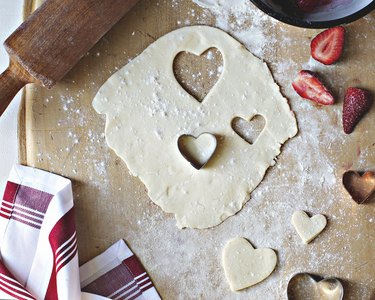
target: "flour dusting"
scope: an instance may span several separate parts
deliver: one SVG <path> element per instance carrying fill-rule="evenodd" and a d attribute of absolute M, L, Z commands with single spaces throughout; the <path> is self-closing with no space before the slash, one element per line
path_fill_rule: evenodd
<path fill-rule="evenodd" d="M 374 50 L 374 16 L 369 14 L 360 24 L 348 27 L 372 26 L 372 31 L 357 33 L 358 44 L 351 35 L 350 50 L 343 61 L 332 67 L 323 66 L 309 57 L 309 40 L 320 31 L 299 29 L 278 23 L 255 7 L 250 0 L 196 0 L 185 9 L 186 1 L 174 0 L 150 1 L 146 10 L 137 10 L 140 19 L 149 20 L 151 24 L 159 24 L 159 18 L 168 18 L 177 27 L 199 24 L 211 24 L 228 32 L 258 57 L 266 61 L 297 117 L 300 135 L 287 142 L 277 160 L 242 211 L 215 228 L 204 230 L 178 230 L 173 217 L 152 204 L 141 184 L 128 174 L 127 168 L 106 145 L 104 134 L 104 121 L 91 109 L 91 100 L 105 80 L 144 49 L 147 44 L 167 32 L 166 28 L 157 26 L 145 32 L 128 23 L 106 36 L 100 43 L 60 85 L 57 91 L 45 91 L 46 96 L 38 102 L 40 115 L 34 114 L 35 120 L 44 120 L 43 115 L 53 114 L 59 109 L 58 118 L 52 122 L 43 123 L 45 130 L 38 131 L 34 150 L 35 165 L 73 179 L 78 226 L 78 242 L 81 262 L 86 261 L 120 238 L 124 238 L 143 263 L 164 299 L 188 300 L 197 299 L 281 300 L 286 298 L 286 289 L 289 279 L 298 271 L 342 278 L 351 290 L 345 297 L 349 300 L 373 300 L 375 279 L 368 276 L 375 268 L 375 260 L 363 261 L 363 254 L 375 251 L 368 245 L 374 242 L 375 219 L 372 205 L 358 206 L 351 201 L 341 184 L 342 173 L 348 169 L 375 170 L 374 118 L 366 118 L 351 136 L 344 135 L 341 126 L 341 111 L 343 94 L 348 84 L 371 87 L 372 78 L 356 78 L 347 72 L 349 58 L 352 68 L 363 69 L 363 74 L 373 74 L 374 62 L 364 66 L 359 58 L 364 50 Z M 279 262 L 274 273 L 262 283 L 237 293 L 231 292 L 224 276 L 220 260 L 225 242 L 237 236 L 247 238 L 255 248 L 268 247 L 276 250 Z M 319 107 L 297 96 L 291 87 L 291 82 L 300 69 L 309 69 L 322 75 L 337 97 L 337 104 L 331 107 Z M 328 227 L 308 246 L 302 244 L 289 219 L 295 210 L 304 210 L 311 214 L 324 214 L 328 220 Z M 150 115 L 172 113 L 183 117 L 187 114 L 208 114 L 208 111 L 168 111 L 156 91 L 148 110 Z M 206 70 L 209 77 L 216 78 L 222 73 L 224 67 L 219 66 Z M 163 141 L 163 131 L 156 127 L 150 134 Z M 213 53 L 207 53 L 207 59 L 215 60 Z M 195 79 L 199 81 L 202 75 L 194 71 Z M 46 142 L 53 145 L 47 151 Z M 348 149 L 357 149 L 352 153 L 347 153 Z M 150 83 L 157 79 L 150 76 Z"/>

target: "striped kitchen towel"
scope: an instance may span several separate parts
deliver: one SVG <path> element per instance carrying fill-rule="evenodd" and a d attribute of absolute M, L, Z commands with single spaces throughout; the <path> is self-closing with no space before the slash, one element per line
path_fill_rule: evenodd
<path fill-rule="evenodd" d="M 81 285 L 82 291 L 104 296 L 111 299 L 125 300 L 142 299 L 160 299 L 160 298 L 148 275 L 136 256 L 132 253 L 123 240 L 120 240 L 103 253 L 87 263 L 81 266 L 80 271 Z"/>
<path fill-rule="evenodd" d="M 0 299 L 86 299 L 130 299 L 155 300 L 160 298 L 150 279 L 138 260 L 122 240 L 111 247 L 105 252 L 83 266 L 79 270 L 72 189 L 70 180 L 53 174 L 32 168 L 16 165 L 11 172 L 0 207 Z M 84 289 L 81 293 L 81 284 Z"/>

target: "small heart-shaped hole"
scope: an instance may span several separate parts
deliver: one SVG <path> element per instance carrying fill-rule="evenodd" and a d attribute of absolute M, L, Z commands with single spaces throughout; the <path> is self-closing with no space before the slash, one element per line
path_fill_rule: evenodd
<path fill-rule="evenodd" d="M 264 129 L 266 122 L 263 116 L 259 115 L 256 115 L 248 121 L 240 117 L 235 117 L 232 121 L 231 125 L 233 130 L 243 139 L 250 144 L 254 144 L 258 137 Z"/>
<path fill-rule="evenodd" d="M 223 60 L 222 55 L 217 48 L 211 48 L 199 56 L 197 56 L 189 52 L 180 52 L 175 58 L 173 64 L 173 69 L 174 75 L 177 81 L 185 91 L 195 98 L 197 101 L 202 102 L 209 92 L 217 82 L 222 72 L 223 66 Z"/>

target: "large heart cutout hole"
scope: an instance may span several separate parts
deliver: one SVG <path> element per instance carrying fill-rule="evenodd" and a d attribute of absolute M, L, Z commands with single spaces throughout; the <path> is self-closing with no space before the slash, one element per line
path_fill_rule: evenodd
<path fill-rule="evenodd" d="M 217 82 L 223 70 L 223 60 L 222 55 L 217 48 L 210 48 L 201 55 L 197 56 L 189 52 L 180 52 L 175 58 L 173 64 L 173 69 L 174 75 L 177 81 L 185 91 L 195 98 L 197 101 L 202 102 L 209 92 Z"/>
<path fill-rule="evenodd" d="M 245 120 L 244 118 L 239 117 L 235 117 L 232 121 L 231 125 L 233 130 L 243 139 L 250 144 L 254 144 L 257 139 L 263 130 L 266 124 L 266 122 L 263 116 L 259 115 L 255 115 L 254 117 L 249 120 Z"/>

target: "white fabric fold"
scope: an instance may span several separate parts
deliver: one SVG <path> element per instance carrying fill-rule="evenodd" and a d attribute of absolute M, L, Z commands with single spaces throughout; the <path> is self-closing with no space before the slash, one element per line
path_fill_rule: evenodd
<path fill-rule="evenodd" d="M 0 208 L 0 299 L 58 299 L 69 300 L 81 299 L 156 300 L 160 298 L 150 278 L 138 259 L 127 246 L 124 241 L 120 240 L 103 253 L 79 268 L 76 232 L 72 189 L 70 180 L 44 171 L 24 166 L 16 165 L 11 172 L 4 193 Z"/>

